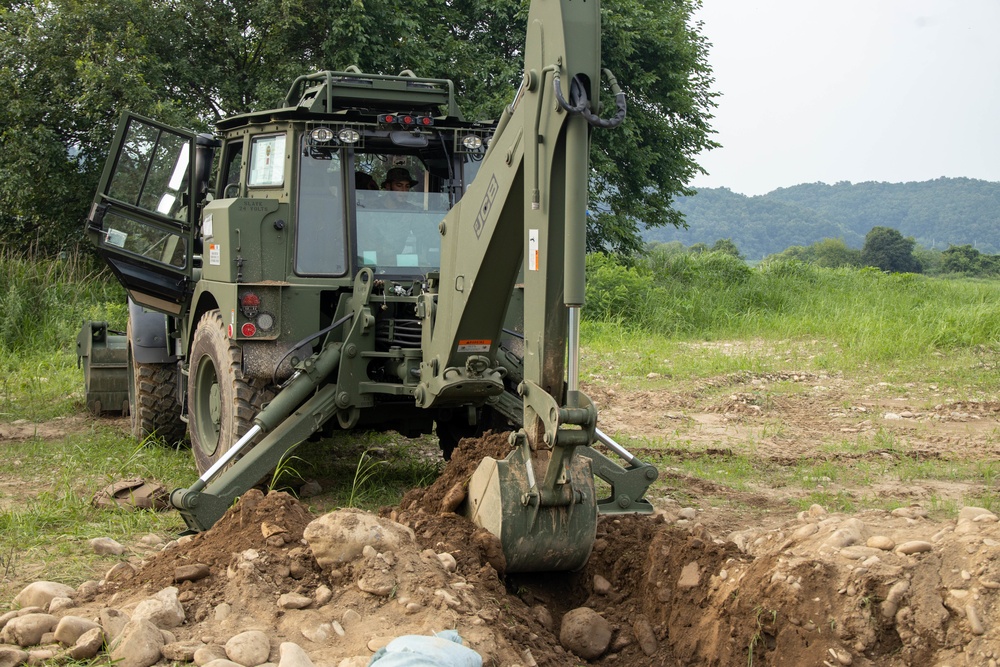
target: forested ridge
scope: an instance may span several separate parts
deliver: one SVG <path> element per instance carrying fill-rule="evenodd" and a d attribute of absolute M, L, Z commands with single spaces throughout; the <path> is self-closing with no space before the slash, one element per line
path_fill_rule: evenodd
<path fill-rule="evenodd" d="M 795 245 L 806 246 L 825 238 L 843 239 L 848 247 L 861 248 L 868 232 L 874 227 L 894 228 L 925 248 L 943 250 L 952 245 L 970 245 L 984 253 L 1000 254 L 1000 183 L 967 178 L 939 178 L 931 181 L 899 183 L 871 182 L 857 183 L 841 182 L 831 185 L 820 183 L 802 184 L 775 190 L 764 195 L 748 196 L 723 188 L 702 188 L 693 196 L 677 198 L 676 206 L 686 217 L 688 229 L 661 228 L 645 230 L 644 237 L 647 242 L 680 242 L 686 245 L 705 243 L 710 245 L 719 239 L 730 238 L 748 260 L 757 260 Z"/>

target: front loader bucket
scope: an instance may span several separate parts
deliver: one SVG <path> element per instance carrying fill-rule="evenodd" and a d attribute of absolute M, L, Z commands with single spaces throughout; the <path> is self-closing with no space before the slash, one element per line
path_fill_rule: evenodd
<path fill-rule="evenodd" d="M 579 456 L 572 457 L 569 476 L 575 502 L 565 505 L 546 506 L 539 501 L 531 499 L 527 472 L 522 456 L 522 448 L 517 448 L 503 461 L 486 456 L 470 479 L 465 512 L 475 524 L 488 530 L 500 539 L 506 560 L 507 572 L 573 571 L 581 569 L 589 558 L 596 537 L 597 509 L 594 479 L 589 458 Z"/>
<path fill-rule="evenodd" d="M 82 366 L 84 375 L 85 401 L 88 410 L 95 415 L 108 412 L 127 415 L 129 411 L 128 383 L 129 377 L 127 336 L 109 331 L 107 322 L 85 321 L 77 339 L 78 367 Z"/>

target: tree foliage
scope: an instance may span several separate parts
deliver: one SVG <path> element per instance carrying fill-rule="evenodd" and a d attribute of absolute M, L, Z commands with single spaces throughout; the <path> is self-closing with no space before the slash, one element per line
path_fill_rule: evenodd
<path fill-rule="evenodd" d="M 922 269 L 913 254 L 915 243 L 913 238 L 906 238 L 896 229 L 878 226 L 873 228 L 866 236 L 864 245 L 861 252 L 861 261 L 863 265 L 875 267 L 887 272 L 898 273 L 919 273 Z"/>
<path fill-rule="evenodd" d="M 48 248 L 74 242 L 93 192 L 117 118 L 126 109 L 169 123 L 204 131 L 219 117 L 282 104 L 292 79 L 310 71 L 356 66 L 371 73 L 395 74 L 407 68 L 424 77 L 454 79 L 465 116 L 478 119 L 496 118 L 520 81 L 529 0 L 413 0 L 404 7 L 391 0 L 91 0 L 9 2 L 0 7 L 0 81 L 9 101 L 0 111 L 0 232 L 7 244 L 33 239 Z M 640 220 L 648 225 L 681 224 L 682 216 L 670 206 L 675 196 L 693 192 L 686 185 L 699 170 L 694 156 L 713 145 L 709 123 L 715 98 L 707 55 L 708 45 L 691 16 L 701 0 L 606 0 L 601 11 L 604 23 L 603 65 L 614 71 L 629 101 L 629 116 L 620 129 L 593 132 L 592 216 L 588 225 L 590 247 L 628 253 L 641 249 Z"/>

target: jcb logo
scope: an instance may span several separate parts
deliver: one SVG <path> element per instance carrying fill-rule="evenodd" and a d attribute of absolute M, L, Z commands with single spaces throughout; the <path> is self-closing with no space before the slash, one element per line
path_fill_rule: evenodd
<path fill-rule="evenodd" d="M 487 219 L 499 189 L 499 185 L 494 174 L 490 180 L 476 219 L 474 225 L 474 230 L 478 240 L 481 236 L 482 232 L 486 224 Z"/>

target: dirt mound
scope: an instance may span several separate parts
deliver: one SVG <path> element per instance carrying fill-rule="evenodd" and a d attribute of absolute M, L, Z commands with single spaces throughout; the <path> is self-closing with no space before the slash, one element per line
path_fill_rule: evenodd
<path fill-rule="evenodd" d="M 957 522 L 934 524 L 920 507 L 857 516 L 829 515 L 818 506 L 776 527 L 747 529 L 724 536 L 712 535 L 693 510 L 649 516 L 603 516 L 589 563 L 579 572 L 504 576 L 496 539 L 449 510 L 455 495 L 484 456 L 503 457 L 510 449 L 504 434 L 463 441 L 441 476 L 429 487 L 408 492 L 399 506 L 380 513 L 413 529 L 416 543 L 388 554 L 366 549 L 363 556 L 332 570 L 319 568 L 302 533 L 313 518 L 302 504 L 284 493 L 249 492 L 211 529 L 147 558 L 133 573 L 118 568 L 93 599 L 65 613 L 88 616 L 110 605 L 125 612 L 164 587 L 177 586 L 188 621 L 173 632 L 180 642 L 222 643 L 244 629 L 266 629 L 276 645 L 285 640 L 301 644 L 317 665 L 362 666 L 380 642 L 394 636 L 455 629 L 492 665 L 576 666 L 584 662 L 562 647 L 558 634 L 563 617 L 576 607 L 590 607 L 608 620 L 613 634 L 607 651 L 589 664 L 643 666 L 676 665 L 922 665 L 962 658 L 962 664 L 995 664 L 1000 633 L 1000 524 L 990 511 L 966 508 Z M 205 578 L 175 583 L 178 568 L 198 564 L 208 566 Z M 301 608 L 284 602 L 292 593 L 307 601 Z"/>

